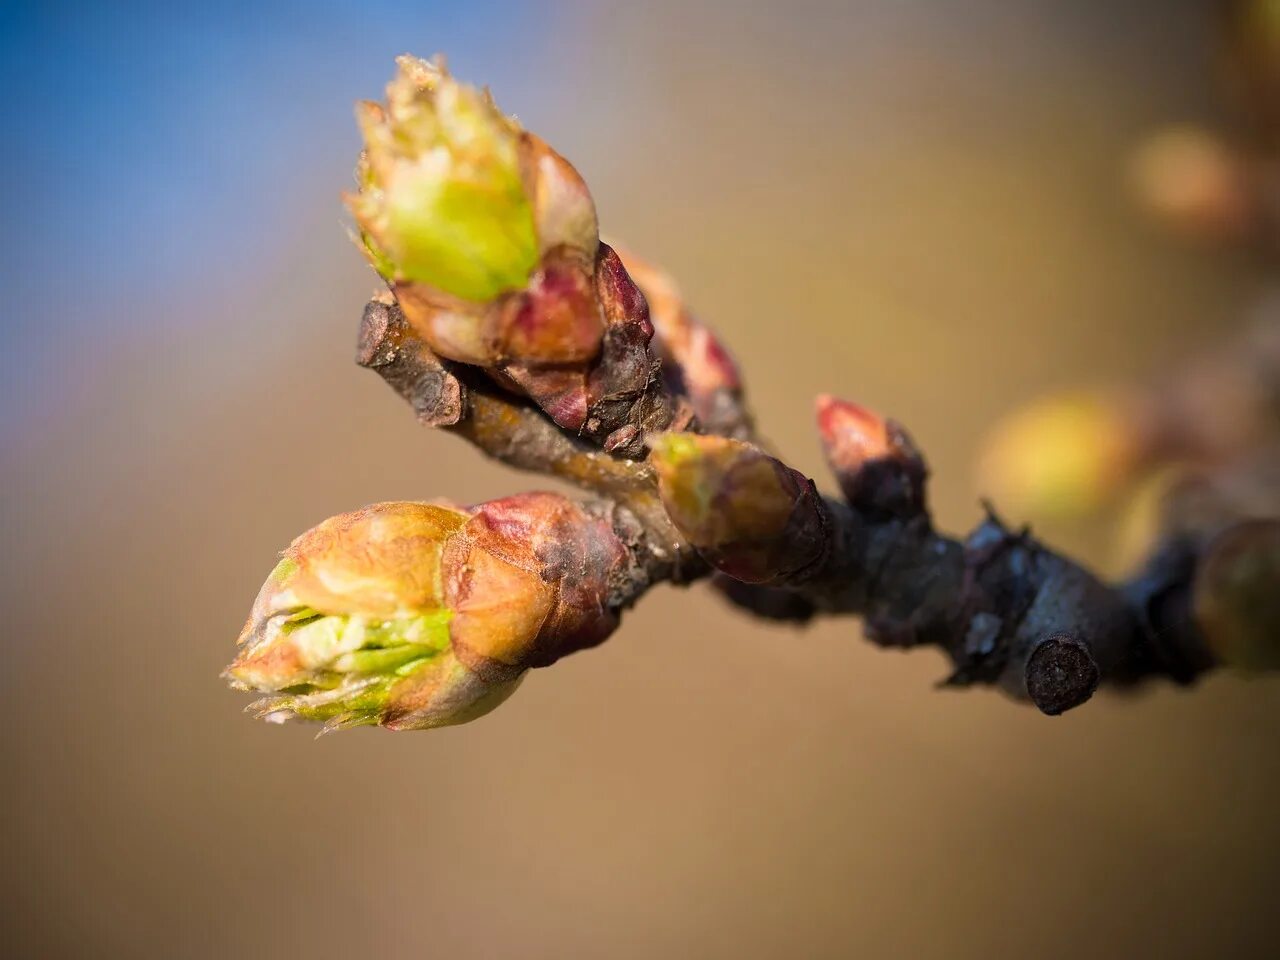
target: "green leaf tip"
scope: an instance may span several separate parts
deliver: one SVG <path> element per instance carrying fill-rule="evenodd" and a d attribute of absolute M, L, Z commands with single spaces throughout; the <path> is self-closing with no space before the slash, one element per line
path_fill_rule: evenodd
<path fill-rule="evenodd" d="M 399 72 L 387 89 L 387 104 L 361 103 L 356 112 L 366 145 L 357 172 L 359 192 L 346 198 L 360 226 L 364 248 L 374 266 L 387 280 L 424 284 L 464 300 L 485 302 L 526 284 L 540 259 L 534 210 L 521 173 L 519 125 L 501 113 L 487 93 L 453 79 L 443 66 L 407 56 L 398 58 Z"/>

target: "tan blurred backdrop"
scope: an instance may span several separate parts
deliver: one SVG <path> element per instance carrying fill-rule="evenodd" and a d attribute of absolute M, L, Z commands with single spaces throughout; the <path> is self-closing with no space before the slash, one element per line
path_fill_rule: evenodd
<path fill-rule="evenodd" d="M 460 442 L 419 429 L 400 400 L 351 360 L 357 317 L 374 281 L 343 234 L 334 159 L 355 155 L 349 101 L 379 94 L 377 82 L 314 102 L 306 140 L 269 145 L 295 175 L 282 183 L 264 175 L 239 200 L 241 222 L 183 286 L 154 279 L 85 308 L 92 323 L 37 339 L 52 363 L 3 449 L 4 890 L 6 955 L 38 957 L 948 957 L 1274 956 L 1280 883 L 1280 684 L 1217 677 L 1189 693 L 1158 687 L 1131 699 L 1106 695 L 1062 719 L 1046 719 L 991 692 L 936 692 L 945 665 L 936 654 L 878 652 L 846 621 L 799 632 L 744 620 L 702 589 L 656 591 L 606 646 L 535 674 L 503 709 L 465 728 L 402 736 L 363 730 L 313 741 L 314 729 L 254 724 L 218 678 L 251 599 L 281 545 L 325 516 L 377 500 L 438 496 L 474 501 L 541 484 L 482 461 Z M 576 161 L 594 188 L 606 231 L 668 266 L 740 359 L 765 431 L 799 468 L 823 475 L 809 408 L 816 391 L 837 391 L 904 419 L 931 457 L 940 520 L 962 530 L 979 516 L 969 472 L 977 438 L 996 415 L 1044 388 L 1141 376 L 1235 324 L 1263 280 L 1245 257 L 1188 250 L 1146 226 L 1125 198 L 1125 151 L 1154 123 L 1215 117 L 1209 16 L 1199 2 L 843 4 L 586 3 L 521 11 L 538 29 L 475 28 L 454 65 Z M 469 15 L 464 6 L 428 6 L 397 46 L 428 55 Z M 364 44 L 357 30 L 350 41 L 371 77 L 388 76 L 395 48 Z M 227 280 L 217 265 L 246 246 L 257 252 Z M 251 170 L 268 151 L 257 142 L 234 147 Z M 21 310 L 8 321 L 41 332 L 41 311 Z M 1097 549 L 1083 532 L 1066 541 L 1084 553 Z"/>

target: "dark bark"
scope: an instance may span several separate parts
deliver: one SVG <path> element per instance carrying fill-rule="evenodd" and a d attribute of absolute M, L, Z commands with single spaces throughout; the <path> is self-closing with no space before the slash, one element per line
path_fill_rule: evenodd
<path fill-rule="evenodd" d="M 891 423 L 889 452 L 838 475 L 847 500 L 805 498 L 808 522 L 788 536 L 796 551 L 822 559 L 796 569 L 783 558 L 771 583 L 748 584 L 716 574 L 721 592 L 733 603 L 761 617 L 803 622 L 820 613 L 864 616 L 867 636 L 882 647 L 937 646 L 948 654 L 954 667 L 945 685 L 994 684 L 1054 715 L 1086 702 L 1100 684 L 1128 685 L 1156 675 L 1187 684 L 1215 663 L 1188 612 L 1193 578 L 1204 542 L 1187 539 L 1165 545 L 1139 577 L 1127 584 L 1107 586 L 1078 564 L 1042 545 L 1025 530 L 1010 530 L 993 512 L 962 542 L 935 531 L 926 505 L 924 461 L 903 430 Z M 392 300 L 374 299 L 365 310 L 357 361 L 376 371 L 410 404 L 421 422 L 462 436 L 489 456 L 520 469 L 562 478 L 595 495 L 589 509 L 606 514 L 633 559 L 612 593 L 617 608 L 628 606 L 658 581 L 686 582 L 710 575 L 713 567 L 682 537 L 663 508 L 653 471 L 645 462 L 605 450 L 581 436 L 571 436 L 534 405 L 499 386 L 483 370 L 438 359 L 415 335 Z"/>

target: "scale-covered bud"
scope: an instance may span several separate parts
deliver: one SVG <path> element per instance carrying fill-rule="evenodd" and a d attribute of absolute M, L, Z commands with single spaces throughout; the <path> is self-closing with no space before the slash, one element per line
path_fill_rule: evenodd
<path fill-rule="evenodd" d="M 628 272 L 647 300 L 663 364 L 661 372 L 672 393 L 688 397 L 694 412 L 705 432 L 744 439 L 751 432 L 751 419 L 744 402 L 742 380 L 732 357 L 713 331 L 697 319 L 687 305 L 673 278 L 663 270 L 628 250 L 618 249 L 618 253 Z"/>
<path fill-rule="evenodd" d="M 650 462 L 657 473 L 662 502 L 673 523 L 705 559 L 726 575 L 751 583 L 783 582 L 802 577 L 819 566 L 829 550 L 828 516 L 812 481 L 751 444 L 727 438 L 686 433 L 664 433 L 651 438 Z"/>
<path fill-rule="evenodd" d="M 608 522 L 565 496 L 537 491 L 482 503 L 445 554 L 445 600 L 456 614 L 450 628 L 455 652 L 480 674 L 500 676 L 531 667 L 549 665 L 567 654 L 601 643 L 617 627 L 617 613 L 608 603 L 611 577 L 626 560 L 625 550 Z"/>
<path fill-rule="evenodd" d="M 611 573 L 622 560 L 622 548 L 607 523 L 587 513 L 580 505 L 556 494 L 533 494 L 485 503 L 472 511 L 428 503 L 398 502 L 380 504 L 327 520 L 292 543 L 262 588 L 240 639 L 241 651 L 226 673 L 233 686 L 270 694 L 255 706 L 260 716 L 277 722 L 295 718 L 325 722 L 328 729 L 374 724 L 396 729 L 419 729 L 464 722 L 487 713 L 512 693 L 529 667 L 548 665 L 565 654 L 600 642 L 616 626 L 617 614 L 607 603 Z"/>

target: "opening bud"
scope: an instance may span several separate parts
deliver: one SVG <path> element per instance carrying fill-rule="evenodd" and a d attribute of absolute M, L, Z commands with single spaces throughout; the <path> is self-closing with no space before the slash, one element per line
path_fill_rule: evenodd
<path fill-rule="evenodd" d="M 276 722 L 296 718 L 325 722 L 329 729 L 384 723 L 402 713 L 406 696 L 417 704 L 419 725 L 430 726 L 461 722 L 485 712 L 508 695 L 515 684 L 489 684 L 466 670 L 452 652 L 449 627 L 454 614 L 445 601 L 442 564 L 445 545 L 466 525 L 468 513 L 435 504 L 392 502 L 331 518 L 293 541 L 261 589 L 240 639 L 241 651 L 226 673 L 233 686 L 271 694 L 254 706 L 260 717 Z"/>
<path fill-rule="evenodd" d="M 270 694 L 255 706 L 260 717 L 277 722 L 295 718 L 325 722 L 330 730 L 373 723 L 395 729 L 418 729 L 464 722 L 484 714 L 508 697 L 529 667 L 548 665 L 563 655 L 601 642 L 617 625 L 617 613 L 608 603 L 612 577 L 626 555 L 609 524 L 560 494 L 531 494 L 489 502 L 472 510 L 410 502 L 385 503 L 329 519 L 293 542 L 262 588 L 240 639 L 241 652 L 225 673 L 234 687 Z"/>
<path fill-rule="evenodd" d="M 485 302 L 508 290 L 523 287 L 539 261 L 534 208 L 522 175 L 519 125 L 502 114 L 487 94 L 454 80 L 443 66 L 406 56 L 398 58 L 399 73 L 387 88 L 386 106 L 366 102 L 358 106 L 357 117 L 366 145 L 357 173 L 359 191 L 346 199 L 361 228 L 372 263 L 388 280 L 421 283 L 464 300 Z"/>

